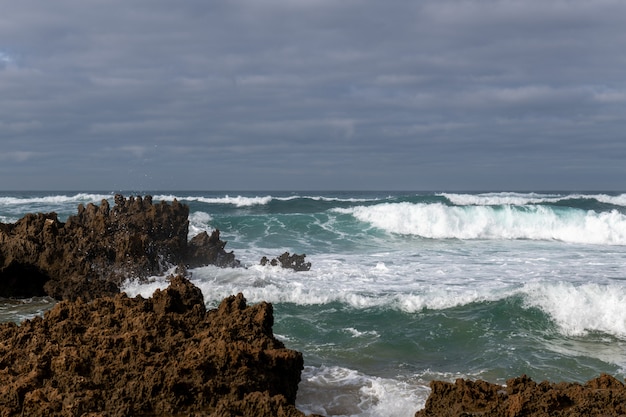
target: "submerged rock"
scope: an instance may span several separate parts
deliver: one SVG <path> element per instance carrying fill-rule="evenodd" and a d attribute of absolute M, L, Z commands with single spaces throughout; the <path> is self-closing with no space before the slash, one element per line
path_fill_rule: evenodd
<path fill-rule="evenodd" d="M 0 297 L 24 297 L 48 295 L 58 299 L 92 298 L 119 292 L 119 285 L 127 278 L 141 279 L 154 275 L 160 275 L 172 265 L 189 263 L 195 266 L 214 264 L 220 266 L 235 266 L 239 264 L 232 253 L 228 253 L 223 249 L 226 243 L 219 240 L 219 231 L 215 231 L 210 237 L 205 233 L 188 242 L 189 208 L 175 200 L 170 204 L 163 202 L 153 204 L 151 196 L 126 198 L 116 194 L 114 207 L 110 207 L 107 200 L 102 200 L 100 207 L 91 203 L 86 206 L 79 205 L 77 214 L 69 217 L 65 223 L 59 221 L 55 213 L 41 214 L 28 214 L 13 224 L 0 224 Z"/>
<path fill-rule="evenodd" d="M 273 336 L 273 308 L 266 302 L 249 307 L 241 294 L 225 298 L 217 309 L 206 311 L 202 292 L 182 276 L 171 277 L 169 288 L 155 292 L 151 298 L 128 298 L 124 293 L 91 301 L 61 301 L 43 316 L 17 325 L 10 323 L 0 325 L 0 416 L 79 416 L 83 415 L 130 416 L 161 416 L 182 415 L 205 416 L 273 416 L 296 417 L 303 416 L 294 404 L 303 366 L 302 353 L 288 349 Z"/>
<path fill-rule="evenodd" d="M 264 266 L 268 264 L 275 266 L 279 265 L 284 268 L 292 269 L 296 271 L 308 271 L 311 267 L 311 263 L 305 261 L 306 254 L 299 255 L 295 254 L 291 255 L 289 252 L 285 252 L 277 258 L 274 258 L 270 260 L 265 256 L 261 259 L 260 264 Z"/>
<path fill-rule="evenodd" d="M 482 381 L 472 381 L 459 379 L 454 383 L 436 381 L 430 382 L 432 391 L 423 410 L 416 412 L 415 417 L 457 417 L 473 415 L 488 417 L 548 417 L 561 416 L 565 417 L 618 416 L 626 416 L 626 386 L 611 376 L 605 374 L 582 385 L 577 383 L 556 383 L 542 382 L 538 384 L 526 376 L 522 376 L 507 381 L 506 387 Z"/>

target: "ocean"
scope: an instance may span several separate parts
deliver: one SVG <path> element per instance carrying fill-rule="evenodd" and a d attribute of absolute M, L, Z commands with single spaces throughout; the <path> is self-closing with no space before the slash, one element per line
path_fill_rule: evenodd
<path fill-rule="evenodd" d="M 584 382 L 604 372 L 623 380 L 626 375 L 626 193 L 506 192 L 474 193 L 360 192 L 174 192 L 151 191 L 124 195 L 151 194 L 155 201 L 176 199 L 190 207 L 190 236 L 218 228 L 228 251 L 232 250 L 245 268 L 225 269 L 209 266 L 191 270 L 191 280 L 203 291 L 207 307 L 216 307 L 224 297 L 241 292 L 251 304 L 266 300 L 274 305 L 274 333 L 287 347 L 303 352 L 305 364 L 297 400 L 299 410 L 331 416 L 411 416 L 426 404 L 430 380 L 481 379 L 497 383 L 525 374 L 536 380 Z M 108 199 L 112 206 L 114 193 L 90 192 L 0 192 L 0 222 L 13 222 L 30 212 L 56 212 L 62 222 L 76 212 L 77 205 Z M 18 322 L 48 310 L 55 302 L 47 297 L 24 300 L 0 299 L 0 320 Z M 299 272 L 258 264 L 262 256 L 275 257 L 286 251 L 304 255 L 312 264 L 311 271 Z M 154 290 L 168 286 L 164 277 L 152 277 L 146 284 L 128 280 L 123 289 L 130 295 L 150 296 Z"/>

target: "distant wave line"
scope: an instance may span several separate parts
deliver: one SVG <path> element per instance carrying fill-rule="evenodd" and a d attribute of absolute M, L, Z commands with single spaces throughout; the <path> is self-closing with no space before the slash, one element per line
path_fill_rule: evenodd
<path fill-rule="evenodd" d="M 522 193 L 504 192 L 502 193 L 464 194 L 446 193 L 438 193 L 437 195 L 445 198 L 453 204 L 462 206 L 469 205 L 487 205 L 491 206 L 502 205 L 520 205 L 550 203 L 555 203 L 570 200 L 595 200 L 599 202 L 619 206 L 626 206 L 626 194 L 613 195 L 603 194 L 554 194 Z"/>

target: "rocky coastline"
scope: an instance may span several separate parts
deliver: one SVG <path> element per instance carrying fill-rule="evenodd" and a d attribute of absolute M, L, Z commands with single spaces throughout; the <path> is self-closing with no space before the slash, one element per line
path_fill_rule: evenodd
<path fill-rule="evenodd" d="M 273 307 L 265 302 L 250 306 L 241 293 L 227 298 L 216 309 L 206 310 L 203 294 L 182 273 L 169 277 L 170 287 L 155 292 L 151 298 L 130 298 L 119 290 L 121 283 L 130 276 L 141 281 L 152 275 L 162 275 L 173 265 L 180 265 L 180 271 L 205 265 L 241 267 L 233 252 L 227 252 L 218 230 L 188 239 L 189 207 L 177 201 L 154 203 L 150 196 L 126 198 L 117 194 L 113 208 L 105 199 L 99 204 L 79 205 L 77 213 L 61 223 L 55 213 L 28 214 L 13 224 L 0 223 L 0 297 L 26 297 L 47 295 L 61 301 L 42 316 L 17 324 L 0 323 L 0 416 L 265 416 L 302 417 L 294 405 L 304 363 L 302 353 L 287 348 L 273 336 Z M 503 386 L 482 381 L 430 382 L 431 392 L 424 408 L 416 412 L 415 417 L 455 416 L 626 416 L 626 385 L 607 374 L 583 384 L 536 382 L 525 376 L 513 378 Z M 312 266 L 302 256 L 285 253 L 277 258 L 260 260 L 262 265 L 276 265 L 304 272 Z"/>

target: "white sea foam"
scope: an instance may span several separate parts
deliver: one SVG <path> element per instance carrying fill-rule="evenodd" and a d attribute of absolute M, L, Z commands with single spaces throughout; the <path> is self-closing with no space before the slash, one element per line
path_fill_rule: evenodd
<path fill-rule="evenodd" d="M 485 279 L 479 287 L 466 284 L 472 281 L 473 269 L 481 266 L 460 268 L 443 259 L 427 260 L 421 257 L 419 267 L 416 263 L 390 264 L 384 269 L 376 268 L 375 264 L 362 264 L 366 259 L 359 257 L 339 261 L 326 258 L 311 258 L 315 268 L 307 272 L 296 272 L 278 267 L 252 265 L 247 268 L 226 269 L 210 266 L 192 269 L 192 280 L 203 292 L 207 305 L 214 306 L 227 296 L 242 292 L 251 303 L 263 301 L 274 303 L 287 303 L 305 306 L 324 305 L 337 302 L 356 309 L 384 308 L 414 313 L 426 309 L 440 310 L 478 302 L 501 299 L 512 294 L 515 287 L 496 278 L 491 280 Z M 130 295 L 140 294 L 148 298 L 156 288 L 164 288 L 168 283 L 162 278 L 154 277 L 149 284 L 125 283 L 124 290 Z M 492 273 L 483 270 L 485 277 L 489 278 Z"/>
<path fill-rule="evenodd" d="M 360 331 L 352 327 L 347 327 L 349 328 L 344 328 L 343 331 L 351 335 L 355 338 L 367 337 L 371 337 L 378 338 L 379 336 L 378 332 L 374 331 Z"/>
<path fill-rule="evenodd" d="M 615 196 L 608 195 L 604 194 L 600 194 L 598 195 L 590 196 L 601 202 L 616 205 L 622 206 L 626 206 L 626 194 L 622 194 Z"/>
<path fill-rule="evenodd" d="M 273 197 L 271 196 L 254 196 L 256 197 L 234 196 L 226 195 L 222 197 L 185 196 L 165 195 L 155 195 L 154 200 L 171 201 L 175 199 L 179 201 L 194 201 L 209 204 L 219 204 L 232 205 L 238 207 L 245 207 L 259 205 L 265 205 L 272 201 Z"/>
<path fill-rule="evenodd" d="M 504 206 L 500 207 L 484 206 L 448 206 L 439 203 L 431 204 L 404 203 L 387 203 L 370 206 L 360 206 L 343 209 L 335 209 L 337 212 L 351 214 L 359 220 L 391 233 L 437 239 L 511 239 L 556 240 L 571 243 L 610 245 L 626 245 L 626 216 L 615 210 L 601 213 L 572 209 L 560 210 L 545 206 L 526 206 L 522 207 Z"/>
<path fill-rule="evenodd" d="M 169 286 L 169 280 L 168 282 L 167 277 L 173 270 L 161 276 L 154 276 L 149 278 L 145 281 L 140 281 L 133 279 L 126 280 L 122 285 L 120 289 L 121 291 L 126 293 L 129 297 L 133 297 L 140 295 L 145 298 L 151 297 L 156 290 L 159 289 L 163 290 Z"/>
<path fill-rule="evenodd" d="M 319 254 L 306 257 L 314 265 L 310 271 L 298 272 L 278 267 L 258 265 L 259 258 L 268 251 L 260 249 L 236 250 L 237 256 L 248 268 L 226 269 L 210 266 L 192 269 L 192 281 L 203 291 L 208 305 L 215 305 L 225 297 L 242 291 L 249 302 L 288 303 L 305 306 L 340 303 L 355 309 L 383 308 L 412 313 L 424 310 L 443 310 L 473 303 L 496 301 L 517 295 L 526 285 L 541 285 L 545 282 L 569 282 L 575 289 L 592 279 L 599 289 L 620 285 L 626 276 L 621 268 L 624 251 L 622 247 L 580 246 L 570 245 L 567 253 L 560 250 L 562 244 L 557 242 L 513 241 L 502 242 L 482 241 L 469 243 L 454 241 L 447 244 L 426 242 L 411 246 L 404 242 L 402 248 L 379 253 L 349 254 Z M 160 278 L 154 278 L 153 283 L 144 285 L 127 284 L 125 289 L 149 297 L 157 287 L 156 283 L 168 284 Z M 550 289 L 536 291 L 544 298 L 551 294 Z M 292 248 L 284 248 L 275 252 L 288 251 Z"/>
<path fill-rule="evenodd" d="M 498 193 L 465 194 L 445 193 L 438 194 L 448 199 L 453 204 L 462 206 L 467 205 L 485 205 L 489 206 L 504 205 L 518 205 L 518 206 L 531 204 L 554 203 L 565 200 L 578 199 L 594 199 L 600 202 L 620 206 L 626 206 L 626 194 L 613 195 L 603 194 L 552 194 L 530 193 L 502 192 Z"/>
<path fill-rule="evenodd" d="M 190 238 L 204 231 L 209 232 L 211 231 L 210 223 L 213 219 L 211 215 L 208 213 L 200 211 L 197 211 L 189 214 L 189 232 L 188 234 Z"/>
<path fill-rule="evenodd" d="M 564 196 L 553 194 L 523 193 L 506 192 L 499 193 L 465 194 L 443 193 L 437 194 L 446 198 L 453 204 L 461 206 L 470 205 L 521 205 L 534 204 L 559 201 Z"/>
<path fill-rule="evenodd" d="M 99 203 L 103 199 L 111 199 L 113 195 L 106 194 L 78 193 L 73 195 L 66 195 L 34 196 L 17 197 L 11 196 L 4 196 L 0 197 L 0 206 L 26 206 L 35 204 L 40 205 L 60 205 L 70 203 L 92 202 Z"/>
<path fill-rule="evenodd" d="M 306 366 L 303 372 L 296 402 L 296 406 L 306 414 L 313 413 L 330 416 L 336 416 L 383 417 L 410 416 L 423 407 L 430 392 L 428 386 L 422 383 L 366 375 L 354 370 L 336 366 L 324 366 L 318 367 Z"/>
<path fill-rule="evenodd" d="M 316 196 L 305 196 L 301 197 L 296 198 L 310 199 L 316 201 L 339 202 L 349 202 L 353 203 L 368 202 L 380 201 L 380 198 L 344 198 L 338 197 Z"/>
<path fill-rule="evenodd" d="M 583 336 L 591 332 L 601 332 L 626 340 L 626 287 L 618 284 L 608 285 L 601 285 L 596 283 L 578 284 L 567 282 L 540 282 L 526 285 L 523 290 L 526 296 L 526 305 L 533 307 L 537 307 L 546 313 L 552 318 L 563 334 L 570 336 Z"/>
<path fill-rule="evenodd" d="M 336 202 L 356 203 L 365 202 L 380 201 L 380 198 L 364 198 L 348 197 L 346 198 L 310 195 L 302 196 L 298 195 L 284 196 L 274 196 L 270 195 L 249 197 L 251 196 L 232 196 L 228 195 L 217 197 L 191 196 L 178 196 L 170 194 L 171 195 L 158 195 L 154 196 L 154 200 L 172 201 L 175 199 L 179 201 L 194 201 L 209 204 L 221 204 L 232 205 L 238 207 L 245 207 L 261 205 L 266 205 L 273 201 L 291 201 L 299 199 L 306 199 L 315 201 Z"/>
<path fill-rule="evenodd" d="M 375 267 L 376 270 L 384 271 L 388 271 L 389 269 L 387 267 L 384 262 L 378 262 Z"/>
<path fill-rule="evenodd" d="M 466 305 L 471 303 L 487 301 L 500 298 L 501 296 L 482 294 L 475 290 L 447 291 L 442 289 L 422 294 L 406 294 L 398 295 L 394 307 L 402 311 L 412 313 L 421 311 L 425 309 L 440 310 Z"/>

